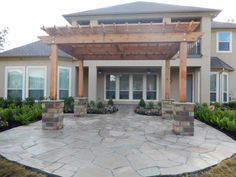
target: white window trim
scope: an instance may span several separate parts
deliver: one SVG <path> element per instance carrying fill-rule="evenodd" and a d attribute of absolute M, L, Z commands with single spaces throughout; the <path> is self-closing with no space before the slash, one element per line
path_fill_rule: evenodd
<path fill-rule="evenodd" d="M 72 73 L 71 75 L 72 71 L 72 68 L 71 67 L 59 66 L 58 65 L 57 77 L 58 75 L 57 80 L 57 99 L 59 99 L 59 73 L 60 69 L 65 69 L 69 70 L 69 91 L 68 96 L 71 97 L 71 83 L 72 77 L 71 79 Z"/>
<path fill-rule="evenodd" d="M 23 83 L 22 88 L 22 100 L 26 99 L 25 98 L 25 66 L 6 66 L 5 69 L 5 84 L 4 82 L 5 86 L 5 98 L 7 98 L 7 93 L 8 89 L 7 85 L 8 87 L 8 70 L 13 69 L 22 69 L 23 71 L 23 81 L 22 85 Z"/>
<path fill-rule="evenodd" d="M 146 101 L 159 101 L 159 74 L 157 73 L 153 73 L 149 75 L 156 75 L 156 99 L 154 100 L 148 100 L 146 99 L 146 95 L 147 89 L 146 91 L 147 74 L 145 73 L 104 73 L 104 100 L 107 101 L 109 100 L 106 97 L 106 76 L 107 74 L 111 74 L 116 76 L 116 88 L 115 93 L 116 91 L 115 99 L 112 100 L 117 101 L 139 101 L 138 99 L 136 100 L 136 99 L 134 100 L 132 96 L 130 96 L 132 92 L 133 95 L 133 90 L 130 89 L 133 87 L 133 83 L 131 83 L 133 80 L 133 75 L 143 75 L 143 99 Z M 129 75 L 129 84 L 132 84 L 130 85 L 129 86 L 129 99 L 119 99 L 119 88 L 120 82 L 119 75 L 122 75 L 120 74 L 125 75 Z"/>
<path fill-rule="evenodd" d="M 222 102 L 222 103 L 226 103 L 229 101 L 229 74 L 224 72 L 222 74 L 222 82 L 221 80 L 222 86 L 221 87 L 222 91 L 221 95 L 222 99 L 221 98 Z M 227 101 L 225 102 L 224 99 L 224 75 L 228 76 L 227 77 L 227 92 L 226 90 L 227 94 Z"/>
<path fill-rule="evenodd" d="M 219 73 L 217 72 L 210 72 L 210 75 L 215 74 L 216 76 L 216 102 L 219 102 Z M 211 91 L 210 89 L 210 93 L 211 95 Z M 212 102 L 211 99 L 210 102 Z"/>
<path fill-rule="evenodd" d="M 47 66 L 27 66 L 26 69 L 26 98 L 29 97 L 29 69 L 44 69 L 44 96 L 46 99 L 47 93 Z"/>
<path fill-rule="evenodd" d="M 230 31 L 220 31 L 216 33 L 216 52 L 219 53 L 232 53 L 232 32 Z M 220 51 L 219 48 L 219 33 L 221 33 L 222 32 L 226 32 L 230 33 L 230 42 L 229 40 L 230 44 L 230 50 L 228 51 Z"/>

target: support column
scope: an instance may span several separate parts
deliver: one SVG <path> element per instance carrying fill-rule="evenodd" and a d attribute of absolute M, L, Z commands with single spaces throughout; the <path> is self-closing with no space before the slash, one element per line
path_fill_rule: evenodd
<path fill-rule="evenodd" d="M 165 76 L 166 77 L 165 82 L 165 99 L 170 99 L 170 60 L 165 60 L 165 65 L 166 69 Z"/>
<path fill-rule="evenodd" d="M 49 95 L 50 100 L 56 100 L 57 98 L 57 74 L 58 62 L 57 64 L 58 56 L 57 54 L 58 48 L 57 44 L 52 44 L 51 47 L 51 53 L 50 57 L 51 65 L 51 72 L 50 76 L 51 74 L 50 81 L 50 97 Z"/>
<path fill-rule="evenodd" d="M 77 116 L 85 116 L 87 113 L 87 97 L 84 97 L 84 62 L 83 60 L 79 60 L 79 65 L 78 69 L 79 67 L 78 76 L 78 85 L 77 96 L 79 97 L 75 97 L 74 100 L 74 115 Z"/>
<path fill-rule="evenodd" d="M 78 85 L 78 95 L 79 97 L 83 97 L 84 95 L 84 62 L 83 60 L 79 60 L 79 70 Z"/>
<path fill-rule="evenodd" d="M 165 99 L 162 100 L 162 118 L 172 118 L 173 116 L 173 104 L 174 100 L 172 99 L 170 99 L 170 60 L 165 60 Z"/>
<path fill-rule="evenodd" d="M 97 99 L 97 67 L 95 66 L 90 66 L 89 68 L 89 72 L 88 87 L 88 100 L 91 101 L 96 101 Z"/>
<path fill-rule="evenodd" d="M 179 73 L 179 101 L 182 102 L 186 102 L 186 89 L 187 73 L 187 42 L 181 42 L 180 45 L 180 49 L 179 56 L 180 60 Z"/>

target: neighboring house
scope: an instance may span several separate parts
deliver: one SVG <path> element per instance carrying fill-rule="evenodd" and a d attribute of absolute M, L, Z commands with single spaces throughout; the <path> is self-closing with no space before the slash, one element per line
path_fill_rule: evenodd
<path fill-rule="evenodd" d="M 127 23 L 132 24 L 169 23 L 188 22 L 195 21 L 200 22 L 200 27 L 196 30 L 204 33 L 203 37 L 196 42 L 188 44 L 187 77 L 187 101 L 192 102 L 226 102 L 230 100 L 236 99 L 236 71 L 233 70 L 236 68 L 236 51 L 233 50 L 236 45 L 236 24 L 229 23 L 211 22 L 220 12 L 220 10 L 203 8 L 172 5 L 147 2 L 135 2 L 126 4 L 65 15 L 63 16 L 72 26 L 85 25 L 118 24 L 123 24 Z M 85 60 L 85 95 L 91 100 L 102 101 L 113 98 L 116 103 L 135 103 L 142 98 L 149 101 L 157 101 L 165 98 L 165 72 L 164 61 L 158 60 L 98 60 Z M 49 56 L 50 54 L 50 47 L 39 41 L 7 51 L 0 53 L 0 81 L 2 85 L 0 88 L 0 97 L 16 97 L 25 98 L 30 96 L 36 99 L 49 96 L 50 66 Z M 59 51 L 58 86 L 58 99 L 62 99 L 69 96 L 76 96 L 77 85 L 77 70 L 78 62 L 62 51 Z M 179 79 L 178 74 L 179 59 L 171 60 L 171 98 L 178 100 L 179 88 Z"/>

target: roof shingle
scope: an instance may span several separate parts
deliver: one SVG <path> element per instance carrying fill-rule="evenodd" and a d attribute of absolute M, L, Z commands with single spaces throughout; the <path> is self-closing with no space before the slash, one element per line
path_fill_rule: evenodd
<path fill-rule="evenodd" d="M 236 23 L 223 22 L 219 22 L 213 21 L 212 24 L 212 29 L 231 29 L 236 28 Z"/>
<path fill-rule="evenodd" d="M 217 57 L 211 57 L 211 69 L 224 69 L 230 71 L 234 71 L 234 68 L 229 65 Z"/>
<path fill-rule="evenodd" d="M 50 46 L 49 46 L 45 44 L 40 41 L 36 41 L 22 46 L 5 51 L 1 53 L 0 54 L 0 58 L 7 57 L 49 57 L 51 52 Z M 71 58 L 71 56 L 60 50 L 58 50 L 58 56 L 62 57 Z"/>
<path fill-rule="evenodd" d="M 101 15 L 105 15 L 122 14 L 128 14 L 147 13 L 157 13 L 176 12 L 218 12 L 218 13 L 222 10 L 206 8 L 198 7 L 186 6 L 174 5 L 151 2 L 148 2 L 138 1 L 136 2 L 129 3 L 118 5 L 102 8 L 91 10 L 74 13 L 63 15 L 66 19 L 66 17 L 79 16 Z"/>

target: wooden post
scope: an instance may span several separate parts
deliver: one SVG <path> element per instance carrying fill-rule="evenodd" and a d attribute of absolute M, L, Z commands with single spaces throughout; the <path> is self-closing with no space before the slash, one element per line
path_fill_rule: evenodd
<path fill-rule="evenodd" d="M 83 97 L 84 95 L 84 64 L 83 60 L 79 60 L 79 71 L 78 86 L 78 95 L 79 97 Z"/>
<path fill-rule="evenodd" d="M 165 82 L 165 99 L 170 99 L 170 60 L 165 60 L 165 65 L 166 69 L 165 76 L 166 77 Z"/>
<path fill-rule="evenodd" d="M 57 98 L 57 66 L 58 68 L 57 63 L 58 58 L 57 53 L 58 48 L 57 44 L 52 44 L 51 47 L 51 53 L 50 57 L 51 63 L 51 69 L 50 86 L 50 97 L 49 95 L 50 100 L 56 100 Z"/>
<path fill-rule="evenodd" d="M 181 42 L 180 44 L 179 59 L 180 57 L 179 72 L 179 101 L 182 102 L 186 102 L 186 87 L 187 83 L 186 85 L 187 79 L 187 42 Z"/>

